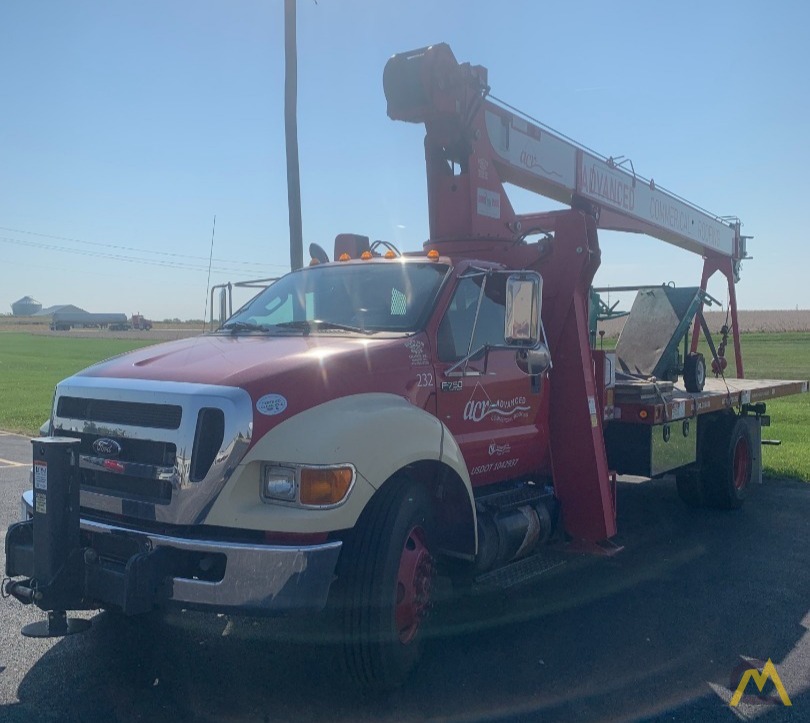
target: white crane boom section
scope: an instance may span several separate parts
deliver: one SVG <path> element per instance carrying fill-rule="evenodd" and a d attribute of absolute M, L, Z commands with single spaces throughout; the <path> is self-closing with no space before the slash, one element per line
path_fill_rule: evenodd
<path fill-rule="evenodd" d="M 599 207 L 599 228 L 644 233 L 702 255 L 712 252 L 722 256 L 740 259 L 746 256 L 739 237 L 739 226 L 736 221 L 729 223 L 629 172 L 612 160 L 598 157 L 571 141 L 508 111 L 486 99 L 485 121 L 490 143 L 498 157 L 500 174 L 504 180 L 565 203 L 572 203 L 577 196 Z"/>

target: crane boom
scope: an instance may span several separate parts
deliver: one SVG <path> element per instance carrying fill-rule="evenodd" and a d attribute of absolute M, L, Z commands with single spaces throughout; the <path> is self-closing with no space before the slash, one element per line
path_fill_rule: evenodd
<path fill-rule="evenodd" d="M 589 217 L 598 228 L 643 233 L 698 254 L 704 259 L 700 288 L 705 292 L 710 277 L 719 272 L 727 279 L 731 322 L 738 378 L 743 377 L 735 285 L 739 278 L 741 260 L 748 258 L 740 221 L 720 218 L 637 175 L 629 161 L 603 157 L 490 98 L 487 68 L 458 62 L 447 44 L 439 44 L 392 56 L 387 63 L 382 80 L 391 119 L 424 124 L 431 247 L 446 250 L 459 242 L 472 242 L 492 252 L 514 249 L 532 232 L 549 232 L 549 214 L 515 214 L 503 183 L 509 183 L 566 204 Z M 697 319 L 692 333 L 691 352 L 698 351 L 699 329 Z"/>
<path fill-rule="evenodd" d="M 599 206 L 598 226 L 602 228 L 621 231 L 642 232 L 700 254 L 708 250 L 733 258 L 735 254 L 736 224 L 731 225 L 649 182 L 640 179 L 610 158 L 603 158 L 588 152 L 576 144 L 486 101 L 485 123 L 490 143 L 502 165 L 501 178 L 566 203 L 571 203 L 578 196 Z"/>
<path fill-rule="evenodd" d="M 440 159 L 457 166 L 469 177 L 470 216 L 482 216 L 510 226 L 514 234 L 521 229 L 499 182 L 507 182 L 556 200 L 594 212 L 599 228 L 647 234 L 703 256 L 723 257 L 738 262 L 746 256 L 739 221 L 725 221 L 624 168 L 627 162 L 601 157 L 567 138 L 510 111 L 488 97 L 487 68 L 458 63 L 448 45 L 440 44 L 393 56 L 385 67 L 384 82 L 390 118 L 426 124 L 429 177 L 441 167 Z M 493 225 L 471 223 L 464 229 L 457 224 L 433 223 L 436 212 L 431 211 L 432 238 L 468 235 L 505 238 Z M 492 184 L 489 163 L 497 170 L 498 179 Z M 446 194 L 441 203 L 447 208 Z M 431 202 L 438 201 L 431 192 Z"/>

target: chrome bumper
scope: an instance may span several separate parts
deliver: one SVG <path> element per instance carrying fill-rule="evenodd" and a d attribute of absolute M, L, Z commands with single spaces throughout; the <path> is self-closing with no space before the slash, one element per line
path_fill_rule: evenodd
<path fill-rule="evenodd" d="M 216 581 L 199 580 L 193 577 L 168 574 L 165 589 L 169 592 L 155 605 L 168 604 L 220 611 L 235 611 L 247 613 L 279 613 L 322 609 L 325 605 L 342 544 L 338 541 L 306 546 L 262 545 L 183 538 L 143 532 L 90 520 L 82 519 L 80 525 L 83 533 L 103 548 L 104 537 L 137 541 L 140 546 L 151 551 L 165 550 L 170 555 L 181 556 L 185 553 L 202 556 L 225 556 L 223 577 Z M 33 517 L 33 490 L 23 493 L 21 513 L 24 520 Z M 101 603 L 116 601 L 101 599 Z"/>

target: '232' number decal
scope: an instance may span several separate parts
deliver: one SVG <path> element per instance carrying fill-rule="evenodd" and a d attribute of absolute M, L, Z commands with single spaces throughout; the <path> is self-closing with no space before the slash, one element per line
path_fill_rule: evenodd
<path fill-rule="evenodd" d="M 434 379 L 433 374 L 429 373 L 418 373 L 417 376 L 417 387 L 422 388 L 428 387 L 432 388 L 434 384 Z"/>

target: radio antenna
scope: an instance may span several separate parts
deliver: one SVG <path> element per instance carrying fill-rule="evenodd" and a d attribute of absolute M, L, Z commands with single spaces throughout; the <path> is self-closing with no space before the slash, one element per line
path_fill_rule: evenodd
<path fill-rule="evenodd" d="M 211 240 L 209 258 L 208 276 L 206 288 L 205 309 L 203 319 L 203 326 L 202 331 L 205 332 L 207 323 L 208 303 L 208 299 L 210 291 L 210 280 L 212 263 L 216 221 L 216 214 L 214 214 Z M 213 315 L 213 308 L 212 313 Z"/>

